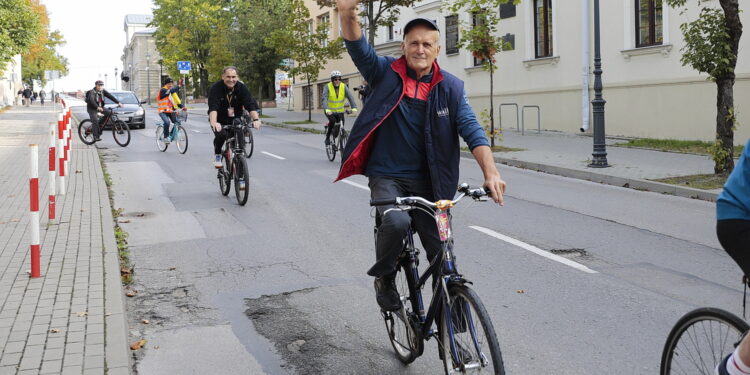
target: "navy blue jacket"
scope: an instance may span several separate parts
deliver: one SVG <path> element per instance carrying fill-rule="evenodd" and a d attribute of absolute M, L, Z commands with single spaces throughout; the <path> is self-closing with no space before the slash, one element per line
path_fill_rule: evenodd
<path fill-rule="evenodd" d="M 483 145 L 489 145 L 483 129 L 477 121 L 466 100 L 462 81 L 456 77 L 441 70 L 436 61 L 433 65 L 433 77 L 427 97 L 427 112 L 425 116 L 425 142 L 426 156 L 435 199 L 451 199 L 455 196 L 459 175 L 460 149 L 459 134 L 463 137 L 470 149 Z M 358 174 L 364 174 L 375 139 L 374 134 L 380 124 L 395 110 L 407 91 L 407 86 L 403 83 L 415 81 L 407 75 L 407 63 L 404 57 L 398 58 L 377 56 L 371 46 L 363 38 L 358 41 L 346 41 L 346 46 L 353 61 L 371 88 L 367 103 L 353 125 L 343 156 L 344 161 L 336 181 Z"/>
<path fill-rule="evenodd" d="M 725 184 L 723 190 L 718 197 L 716 205 L 718 220 L 733 219 L 750 220 L 750 138 L 744 148 L 742 154 Z"/>

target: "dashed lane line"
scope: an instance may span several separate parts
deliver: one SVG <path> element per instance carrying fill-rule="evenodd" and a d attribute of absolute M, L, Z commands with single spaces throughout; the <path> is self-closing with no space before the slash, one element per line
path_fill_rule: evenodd
<path fill-rule="evenodd" d="M 490 236 L 504 241 L 541 256 L 558 262 L 587 273 L 599 273 L 581 264 L 560 256 L 550 253 L 539 248 L 524 242 L 483 227 L 477 226 L 468 226 L 471 228 Z"/>
<path fill-rule="evenodd" d="M 286 158 L 264 151 L 262 151 L 262 153 L 277 159 L 282 160 L 286 160 Z"/>

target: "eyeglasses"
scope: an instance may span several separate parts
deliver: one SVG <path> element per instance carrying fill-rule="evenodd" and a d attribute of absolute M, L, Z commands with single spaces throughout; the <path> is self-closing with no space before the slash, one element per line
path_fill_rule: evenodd
<path fill-rule="evenodd" d="M 332 78 L 332 80 L 336 81 L 340 81 L 341 79 L 342 78 L 334 77 L 336 78 Z"/>

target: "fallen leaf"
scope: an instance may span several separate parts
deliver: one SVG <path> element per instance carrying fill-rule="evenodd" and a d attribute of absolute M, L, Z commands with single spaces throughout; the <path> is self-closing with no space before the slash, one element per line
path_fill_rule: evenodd
<path fill-rule="evenodd" d="M 78 170 L 76 170 L 75 173 L 82 173 L 82 171 Z"/>
<path fill-rule="evenodd" d="M 159 349 L 159 346 L 154 346 L 154 349 Z"/>
<path fill-rule="evenodd" d="M 49 332 L 54 333 L 59 333 L 60 331 L 60 329 L 54 328 L 49 330 L 51 331 Z"/>
<path fill-rule="evenodd" d="M 144 217 L 145 215 L 145 213 L 140 213 L 135 216 L 139 217 Z"/>
<path fill-rule="evenodd" d="M 126 296 L 130 297 L 134 297 L 137 293 L 137 291 L 131 291 L 133 290 L 126 292 Z"/>
<path fill-rule="evenodd" d="M 17 222 L 20 220 L 18 219 L 11 219 L 10 222 Z"/>
<path fill-rule="evenodd" d="M 131 350 L 137 350 L 141 349 L 145 345 L 147 341 L 143 339 L 142 339 L 131 344 L 130 347 Z"/>
<path fill-rule="evenodd" d="M 523 290 L 517 290 L 516 293 L 520 294 L 524 294 L 526 292 Z"/>
<path fill-rule="evenodd" d="M 130 220 L 120 220 L 119 223 L 130 223 Z"/>
<path fill-rule="evenodd" d="M 176 267 L 170 267 L 169 270 L 171 271 L 176 270 Z"/>
<path fill-rule="evenodd" d="M 84 317 L 88 315 L 88 312 L 80 312 L 76 315 L 78 315 L 78 317 Z"/>
<path fill-rule="evenodd" d="M 105 316 L 107 317 L 113 315 L 110 313 L 106 313 Z"/>
<path fill-rule="evenodd" d="M 143 319 L 142 322 L 144 324 L 149 324 L 150 322 L 149 320 L 145 319 Z"/>
<path fill-rule="evenodd" d="M 126 268 L 121 268 L 121 275 L 128 275 L 132 273 L 131 270 L 132 269 Z"/>

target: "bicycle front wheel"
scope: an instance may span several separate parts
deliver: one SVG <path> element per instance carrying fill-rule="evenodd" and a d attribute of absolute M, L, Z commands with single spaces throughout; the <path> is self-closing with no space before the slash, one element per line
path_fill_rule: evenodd
<path fill-rule="evenodd" d="M 246 158 L 250 158 L 252 156 L 254 149 L 254 137 L 252 129 L 248 127 L 249 128 L 245 130 L 244 138 L 245 136 L 245 154 Z"/>
<path fill-rule="evenodd" d="M 244 206 L 248 200 L 249 192 L 249 174 L 246 160 L 241 157 L 235 157 L 233 160 L 234 167 L 233 172 L 235 187 L 236 198 L 239 205 Z"/>
<path fill-rule="evenodd" d="M 341 163 L 343 164 L 344 161 L 343 156 L 343 152 L 345 147 L 348 140 L 348 133 L 347 131 L 342 129 L 341 132 L 339 139 L 339 148 L 338 148 L 340 153 Z"/>
<path fill-rule="evenodd" d="M 124 121 L 118 120 L 113 123 L 112 128 L 113 136 L 116 143 L 122 147 L 126 147 L 129 143 L 131 138 L 130 133 L 129 126 Z"/>
<path fill-rule="evenodd" d="M 675 325 L 669 334 L 663 350 L 660 374 L 664 375 L 675 374 L 713 374 L 717 365 L 734 350 L 749 327 L 747 323 L 735 315 L 724 310 L 713 308 L 699 308 L 684 315 Z"/>
<path fill-rule="evenodd" d="M 325 146 L 327 156 L 329 161 L 333 161 L 335 159 L 336 153 L 336 149 L 335 147 L 336 143 L 336 139 L 332 139 L 329 144 Z"/>
<path fill-rule="evenodd" d="M 439 347 L 442 354 L 445 374 L 505 374 L 503 362 L 499 344 L 490 317 L 481 301 L 474 291 L 464 285 L 452 285 L 448 291 L 448 309 L 444 308 L 441 314 L 440 340 Z"/>
<path fill-rule="evenodd" d="M 177 146 L 178 150 L 181 154 L 185 154 L 188 148 L 188 136 L 185 128 L 180 125 L 177 125 L 174 140 Z"/>
<path fill-rule="evenodd" d="M 405 364 L 409 364 L 422 354 L 423 350 L 423 341 L 417 332 L 416 321 L 416 316 L 410 303 L 411 289 L 409 279 L 406 273 L 409 269 L 402 263 L 398 268 L 395 281 L 398 293 L 401 299 L 402 305 L 401 309 L 394 311 L 386 311 L 382 312 L 389 339 L 398 359 Z"/>
<path fill-rule="evenodd" d="M 227 196 L 229 193 L 231 185 L 231 181 L 230 168 L 229 162 L 226 156 L 226 151 L 222 155 L 222 167 L 218 170 L 217 177 L 219 181 L 220 190 L 222 195 Z"/>
<path fill-rule="evenodd" d="M 87 145 L 91 145 L 95 143 L 94 139 L 93 130 L 93 125 L 90 120 L 86 119 L 81 121 L 78 126 L 78 133 L 79 137 L 83 143 Z"/>
<path fill-rule="evenodd" d="M 158 125 L 155 131 L 155 136 L 157 147 L 161 152 L 165 152 L 168 147 L 168 144 L 164 142 L 163 132 L 164 128 L 164 126 L 162 125 Z"/>

